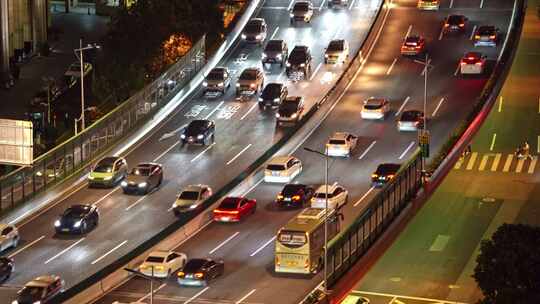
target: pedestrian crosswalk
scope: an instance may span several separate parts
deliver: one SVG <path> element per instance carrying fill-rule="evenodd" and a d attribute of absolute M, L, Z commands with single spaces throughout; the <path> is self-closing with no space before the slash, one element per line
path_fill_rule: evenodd
<path fill-rule="evenodd" d="M 534 174 L 537 162 L 537 157 L 535 156 L 528 158 L 518 158 L 513 154 L 491 153 L 483 153 L 473 152 L 468 155 L 458 160 L 454 166 L 454 170 L 478 171 L 493 172 Z"/>

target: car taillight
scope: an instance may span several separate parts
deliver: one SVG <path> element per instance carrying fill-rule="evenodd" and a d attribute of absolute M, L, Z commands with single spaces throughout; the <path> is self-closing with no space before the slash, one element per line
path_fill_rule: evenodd
<path fill-rule="evenodd" d="M 296 200 L 294 201 L 300 200 L 300 196 L 298 195 L 294 195 L 292 198 L 292 200 Z"/>
<path fill-rule="evenodd" d="M 480 35 L 475 35 L 475 39 L 480 39 Z"/>
<path fill-rule="evenodd" d="M 495 35 L 493 35 L 489 36 L 489 38 L 493 40 L 497 37 Z"/>
<path fill-rule="evenodd" d="M 422 47 L 419 45 L 414 48 L 419 49 Z"/>
<path fill-rule="evenodd" d="M 482 65 L 482 63 L 483 62 L 479 61 L 474 64 L 476 65 Z"/>
<path fill-rule="evenodd" d="M 178 272 L 177 276 L 181 278 L 185 276 L 185 273 L 181 271 L 179 272 Z"/>
<path fill-rule="evenodd" d="M 199 278 L 199 279 L 203 277 L 203 273 L 199 272 L 194 274 L 195 278 Z"/>
<path fill-rule="evenodd" d="M 236 210 L 230 211 L 228 211 L 216 209 L 215 208 L 214 213 L 221 214 L 237 214 L 240 213 Z"/>
<path fill-rule="evenodd" d="M 446 23 L 445 22 L 444 27 L 449 27 L 449 25 L 450 24 Z"/>
<path fill-rule="evenodd" d="M 275 261 L 275 265 L 280 266 L 280 260 L 278 256 L 276 254 Z"/>
<path fill-rule="evenodd" d="M 389 174 L 387 177 L 389 179 L 391 179 L 395 176 L 393 174 Z"/>
<path fill-rule="evenodd" d="M 460 23 L 459 26 L 460 27 L 464 27 L 465 24 L 464 23 Z"/>

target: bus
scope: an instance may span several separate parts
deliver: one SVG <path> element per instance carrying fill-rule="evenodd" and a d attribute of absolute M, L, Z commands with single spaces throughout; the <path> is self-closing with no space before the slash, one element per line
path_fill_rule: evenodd
<path fill-rule="evenodd" d="M 275 272 L 280 273 L 292 273 L 307 274 L 316 273 L 323 268 L 324 260 L 324 237 L 325 209 L 317 208 L 306 208 L 279 230 L 276 238 L 275 249 Z M 330 240 L 339 233 L 339 217 L 337 213 L 334 209 L 328 209 L 328 240 Z"/>

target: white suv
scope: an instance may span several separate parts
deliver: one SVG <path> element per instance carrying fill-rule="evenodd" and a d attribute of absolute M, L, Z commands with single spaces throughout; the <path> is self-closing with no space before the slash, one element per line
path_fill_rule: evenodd
<path fill-rule="evenodd" d="M 301 161 L 297 158 L 292 156 L 278 156 L 269 161 L 264 171 L 264 178 L 265 182 L 284 183 L 288 183 L 292 181 L 295 177 L 301 173 L 302 169 L 302 165 Z"/>
<path fill-rule="evenodd" d="M 335 183 L 332 185 L 328 185 L 328 209 L 339 209 L 347 203 L 348 195 L 348 191 L 344 187 Z M 326 185 L 321 185 L 316 191 L 314 195 L 311 200 L 311 208 L 325 208 L 326 204 Z"/>
<path fill-rule="evenodd" d="M 352 152 L 355 148 L 357 144 L 358 137 L 352 134 L 345 132 L 335 132 L 330 138 L 326 144 L 327 154 L 330 156 L 347 157 L 351 156 Z"/>

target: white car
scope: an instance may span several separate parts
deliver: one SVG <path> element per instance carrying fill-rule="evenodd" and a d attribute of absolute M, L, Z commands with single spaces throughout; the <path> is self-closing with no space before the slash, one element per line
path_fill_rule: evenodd
<path fill-rule="evenodd" d="M 268 162 L 264 171 L 264 178 L 265 182 L 282 183 L 288 183 L 292 181 L 295 177 L 301 173 L 302 169 L 302 165 L 301 161 L 297 158 L 292 156 L 279 156 L 275 157 Z"/>
<path fill-rule="evenodd" d="M 440 5 L 440 1 L 438 0 L 418 0 L 417 7 L 422 10 L 438 10 Z"/>
<path fill-rule="evenodd" d="M 462 75 L 469 74 L 483 74 L 485 66 L 487 61 L 487 57 L 478 52 L 467 52 L 460 61 L 460 71 Z"/>
<path fill-rule="evenodd" d="M 199 185 L 190 185 L 186 187 L 178 194 L 175 202 L 173 203 L 172 208 L 176 216 L 184 212 L 192 211 L 200 207 L 205 200 L 212 195 L 212 189 L 207 185 L 197 184 Z"/>
<path fill-rule="evenodd" d="M 150 276 L 163 278 L 167 278 L 176 271 L 184 267 L 185 263 L 186 265 L 187 258 L 186 254 L 172 251 L 155 251 L 150 253 L 143 263 L 139 267 L 139 271 L 144 274 Z"/>
<path fill-rule="evenodd" d="M 349 157 L 352 153 L 356 146 L 357 145 L 358 137 L 352 134 L 345 132 L 335 132 L 330 138 L 326 144 L 326 148 L 328 156 L 343 157 Z"/>
<path fill-rule="evenodd" d="M 328 209 L 339 209 L 347 203 L 348 195 L 348 191 L 344 187 L 335 183 L 332 185 L 328 185 Z M 325 208 L 326 204 L 326 185 L 321 185 L 316 191 L 314 195 L 311 199 L 311 208 Z"/>
<path fill-rule="evenodd" d="M 369 99 L 365 100 L 361 112 L 361 119 L 376 119 L 383 120 L 387 114 L 390 110 L 390 104 L 387 99 L 381 98 L 370 97 Z"/>
<path fill-rule="evenodd" d="M 328 46 L 325 50 L 324 59 L 325 64 L 334 64 L 345 63 L 349 56 L 349 45 L 347 41 L 343 39 L 337 39 L 330 41 Z"/>
<path fill-rule="evenodd" d="M 19 233 L 17 229 L 14 225 L 0 223 L 0 252 L 1 252 L 9 248 L 13 248 L 17 247 L 18 244 L 20 239 Z"/>

